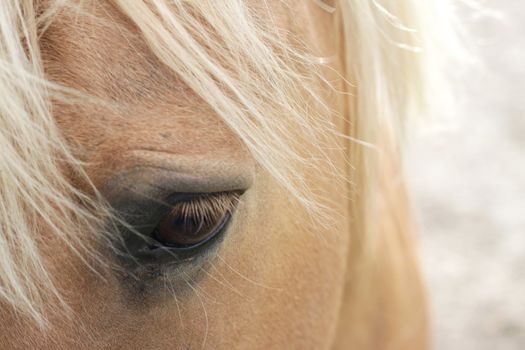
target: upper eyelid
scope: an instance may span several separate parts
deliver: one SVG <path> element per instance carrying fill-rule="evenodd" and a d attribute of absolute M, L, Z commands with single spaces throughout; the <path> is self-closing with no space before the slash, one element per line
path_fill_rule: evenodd
<path fill-rule="evenodd" d="M 127 201 L 129 197 L 136 197 L 140 196 L 158 200 L 163 200 L 173 193 L 186 193 L 190 194 L 197 193 L 212 193 L 232 191 L 245 191 L 251 186 L 251 178 L 244 177 L 240 176 L 232 178 L 197 177 L 187 173 L 183 173 L 160 167 L 140 166 L 136 166 L 112 177 L 100 190 L 109 203 L 113 207 L 119 207 L 119 204 Z"/>
<path fill-rule="evenodd" d="M 118 213 L 134 212 L 140 208 L 133 208 L 134 202 L 138 206 L 145 207 L 149 205 L 156 206 L 161 205 L 171 194 L 175 193 L 181 196 L 185 194 L 190 195 L 197 193 L 211 193 L 233 191 L 245 191 L 251 184 L 251 179 L 242 176 L 231 178 L 213 178 L 214 175 L 203 178 L 160 167 L 140 166 L 136 166 L 112 177 L 100 191 L 110 206 Z"/>
<path fill-rule="evenodd" d="M 173 205 L 173 207 L 180 206 L 180 212 L 182 215 L 193 214 L 199 219 L 210 219 L 210 216 L 228 213 L 231 213 L 236 207 L 242 194 L 240 191 L 229 191 L 225 192 L 197 194 L 187 201 L 181 201 Z M 195 206 L 191 209 L 189 209 L 191 205 Z"/>

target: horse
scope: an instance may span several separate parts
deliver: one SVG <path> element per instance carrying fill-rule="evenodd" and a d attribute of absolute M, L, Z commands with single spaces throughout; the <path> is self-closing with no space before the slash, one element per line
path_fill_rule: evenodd
<path fill-rule="evenodd" d="M 402 130 L 406 120 L 424 113 L 443 91 L 433 92 L 442 76 L 445 51 L 453 36 L 446 1 L 390 0 L 215 1 L 209 0 L 6 0 L 0 2 L 0 321 L 0 349 L 425 349 L 428 344 L 428 309 L 414 241 L 416 231 L 402 172 Z"/>

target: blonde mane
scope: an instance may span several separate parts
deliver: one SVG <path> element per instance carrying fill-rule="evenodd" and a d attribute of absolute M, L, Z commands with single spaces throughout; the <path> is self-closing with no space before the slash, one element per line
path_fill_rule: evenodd
<path fill-rule="evenodd" d="M 260 164 L 313 213 L 321 211 L 323 207 L 295 170 L 298 165 L 312 162 L 309 156 L 301 153 L 301 142 L 310 142 L 323 156 L 328 137 L 343 137 L 348 139 L 350 179 L 341 179 L 342 185 L 351 184 L 356 195 L 352 204 L 353 236 L 355 259 L 374 259 L 373 249 L 364 248 L 374 239 L 374 216 L 378 187 L 377 164 L 383 145 L 377 142 L 387 134 L 395 141 L 407 118 L 423 114 L 446 93 L 441 82 L 444 60 L 455 37 L 450 23 L 451 13 L 446 1 L 392 0 L 335 0 L 333 33 L 338 42 L 339 51 L 325 54 L 341 60 L 342 68 L 339 81 L 329 83 L 322 78 L 320 61 L 295 37 L 263 25 L 243 0 L 221 1 L 172 1 L 169 7 L 164 0 L 113 0 L 114 4 L 134 23 L 155 55 L 214 110 L 217 114 L 238 136 Z M 84 238 L 103 234 L 102 223 L 110 214 L 62 136 L 54 121 L 51 100 L 55 99 L 69 103 L 83 103 L 83 94 L 46 80 L 38 39 L 64 7 L 80 10 L 79 1 L 55 0 L 44 11 L 35 7 L 33 1 L 7 0 L 0 3 L 0 197 L 0 305 L 7 305 L 16 312 L 31 317 L 42 327 L 46 325 L 46 311 L 52 302 L 66 310 L 67 304 L 57 290 L 42 253 L 42 246 L 56 240 L 64 242 L 81 258 L 91 251 Z M 315 160 L 320 176 L 346 176 L 331 165 L 329 159 Z M 334 108 L 349 129 L 345 135 L 338 135 L 334 126 L 325 118 Z M 339 90 L 339 103 L 335 106 L 325 106 L 318 91 L 327 88 Z M 71 173 L 83 181 L 83 192 L 70 182 Z M 301 141 L 289 134 L 293 129 Z M 364 267 L 357 273 L 367 275 Z"/>

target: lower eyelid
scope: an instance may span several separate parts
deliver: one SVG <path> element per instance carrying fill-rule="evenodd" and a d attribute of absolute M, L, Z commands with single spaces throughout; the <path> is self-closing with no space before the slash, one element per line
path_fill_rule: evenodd
<path fill-rule="evenodd" d="M 150 251 L 141 257 L 129 257 L 121 261 L 123 268 L 119 270 L 119 275 L 124 287 L 132 300 L 139 298 L 141 307 L 150 303 L 156 303 L 163 302 L 164 297 L 171 298 L 173 292 L 183 295 L 192 291 L 187 282 L 189 280 L 195 283 L 207 275 L 208 264 L 216 257 L 221 245 L 226 239 L 227 233 L 235 227 L 235 218 L 233 214 L 222 230 L 221 234 L 216 235 L 209 241 L 196 249 L 199 253 L 189 252 L 162 247 L 155 251 Z"/>

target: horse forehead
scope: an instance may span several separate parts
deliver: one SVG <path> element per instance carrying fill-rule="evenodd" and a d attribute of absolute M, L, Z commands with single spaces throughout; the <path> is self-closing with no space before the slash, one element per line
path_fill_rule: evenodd
<path fill-rule="evenodd" d="M 55 109 L 55 117 L 69 138 L 86 150 L 86 158 L 97 157 L 114 158 L 127 149 L 145 148 L 178 153 L 186 155 L 221 154 L 233 154 L 245 159 L 247 154 L 235 136 L 202 99 L 198 96 L 171 71 L 157 59 L 136 27 L 109 2 L 91 1 L 78 1 L 76 5 L 63 8 L 42 38 L 42 53 L 46 72 L 51 79 L 94 96 L 122 103 L 124 107 L 117 111 L 74 106 L 62 105 Z M 291 28 L 304 26 L 304 21 L 292 18 L 291 14 L 305 14 L 312 9 L 300 4 L 285 5 L 280 1 L 259 2 L 250 0 L 246 3 L 257 13 L 274 15 L 265 19 L 275 25 Z"/>
<path fill-rule="evenodd" d="M 62 8 L 42 37 L 41 44 L 46 73 L 54 80 L 97 97 L 123 102 L 130 101 L 138 101 L 149 98 L 157 98 L 168 91 L 187 94 L 188 90 L 173 73 L 157 60 L 150 50 L 135 26 L 109 2 L 88 2 Z"/>
<path fill-rule="evenodd" d="M 121 101 L 135 101 L 147 98 L 164 98 L 167 92 L 181 94 L 191 94 L 190 90 L 173 72 L 160 62 L 151 51 L 136 26 L 109 1 L 79 1 L 73 0 L 61 10 L 41 39 L 46 70 L 53 79 L 96 96 Z M 259 20 L 270 26 L 281 27 L 299 33 L 311 42 L 312 33 L 327 25 L 318 11 L 313 11 L 311 2 L 305 1 L 289 4 L 279 1 L 258 1 L 248 0 L 247 5 Z M 317 31 L 312 37 L 318 43 L 325 43 L 325 35 Z"/>
<path fill-rule="evenodd" d="M 99 166 L 92 175 L 96 183 L 100 174 L 100 181 L 104 181 L 104 175 L 130 165 L 117 160 L 126 152 L 137 150 L 147 150 L 161 153 L 197 157 L 202 156 L 211 160 L 227 157 L 241 163 L 251 162 L 251 158 L 243 145 L 211 108 L 159 61 L 155 57 L 136 28 L 108 2 L 97 1 L 78 13 L 74 9 L 66 8 L 57 17 L 41 39 L 42 54 L 47 75 L 52 80 L 102 99 L 117 102 L 118 108 L 114 109 L 103 106 L 81 105 L 55 102 L 54 116 L 67 139 L 78 148 L 82 159 Z M 103 170 L 100 165 L 112 168 Z"/>

